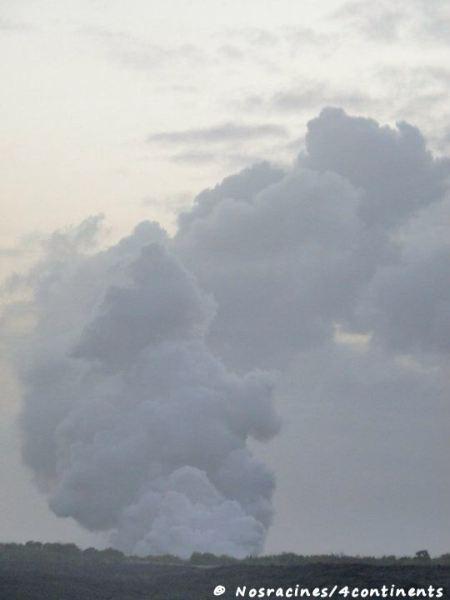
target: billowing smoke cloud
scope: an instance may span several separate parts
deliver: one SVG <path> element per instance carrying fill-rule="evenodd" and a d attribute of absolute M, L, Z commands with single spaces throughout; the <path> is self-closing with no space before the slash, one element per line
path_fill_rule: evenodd
<path fill-rule="evenodd" d="M 404 252 L 416 242 L 412 239 L 399 240 L 410 220 L 443 198 L 450 172 L 450 161 L 434 159 L 427 150 L 419 130 L 401 123 L 398 130 L 380 127 L 374 120 L 349 117 L 339 109 L 327 109 L 309 124 L 306 140 L 307 153 L 299 157 L 298 163 L 283 177 L 268 165 L 259 165 L 241 173 L 243 194 L 230 193 L 227 179 L 209 195 L 201 194 L 193 210 L 180 218 L 180 227 L 174 242 L 176 250 L 197 276 L 203 287 L 214 295 L 219 310 L 211 328 L 211 341 L 234 366 L 251 365 L 282 366 L 298 352 L 331 340 L 337 323 L 366 332 L 373 329 L 373 318 L 367 318 L 356 326 L 361 300 L 378 278 L 397 277 L 397 269 L 407 278 L 407 271 L 418 267 L 405 264 Z M 432 284 L 425 289 L 413 282 L 411 292 L 418 298 L 425 293 L 431 301 L 441 296 Z M 390 310 L 381 306 L 381 289 L 378 301 L 365 308 L 370 312 L 376 311 L 379 319 L 389 319 Z M 252 174 L 268 183 L 261 189 L 247 184 Z M 444 256 L 447 246 L 434 249 Z M 235 176 L 232 188 L 239 187 Z M 423 303 L 431 310 L 430 302 Z"/>
<path fill-rule="evenodd" d="M 171 552 L 186 556 L 196 550 L 241 555 L 261 551 L 272 516 L 273 476 L 251 453 L 249 439 L 268 441 L 279 429 L 271 401 L 274 387 L 285 430 L 272 444 L 270 461 L 278 474 L 280 512 L 272 546 L 308 551 L 414 551 L 418 545 L 444 550 L 447 543 L 443 526 L 450 516 L 450 486 L 446 464 L 449 449 L 450 253 L 448 234 L 450 160 L 433 157 L 418 129 L 402 122 L 397 128 L 381 127 L 373 120 L 351 117 L 339 109 L 326 109 L 308 125 L 305 151 L 286 172 L 262 162 L 199 194 L 191 210 L 180 215 L 177 234 L 171 239 L 155 224 L 141 222 L 132 235 L 105 251 L 94 251 L 89 242 L 99 224 L 93 219 L 79 229 L 52 237 L 45 258 L 30 274 L 27 282 L 34 291 L 35 332 L 18 354 L 18 366 L 25 390 L 23 416 L 24 456 L 56 515 L 71 516 L 88 529 L 109 531 L 116 547 L 140 554 Z M 366 543 L 358 535 L 364 528 Z"/>
<path fill-rule="evenodd" d="M 209 351 L 204 338 L 216 308 L 213 299 L 200 290 L 193 276 L 167 251 L 165 235 L 156 225 L 142 223 L 131 236 L 105 252 L 85 254 L 79 247 L 78 230 L 66 236 L 57 235 L 50 245 L 47 256 L 30 276 L 35 295 L 33 310 L 37 325 L 21 356 L 21 374 L 25 387 L 23 416 L 24 456 L 57 516 L 72 517 L 88 529 L 111 531 L 114 545 L 124 551 L 141 554 L 173 553 L 188 557 L 193 551 L 207 551 L 242 556 L 260 551 L 272 516 L 271 497 L 274 485 L 271 474 L 251 455 L 246 443 L 249 436 L 266 441 L 277 431 L 278 423 L 270 403 L 274 377 L 261 371 L 235 376 Z"/>

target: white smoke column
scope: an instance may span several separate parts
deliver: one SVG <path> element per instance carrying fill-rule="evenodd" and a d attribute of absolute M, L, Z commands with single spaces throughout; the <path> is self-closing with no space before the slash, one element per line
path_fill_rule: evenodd
<path fill-rule="evenodd" d="M 37 323 L 17 358 L 25 393 L 22 420 L 25 462 L 31 467 L 54 512 L 60 517 L 72 517 L 89 530 L 110 531 L 112 543 L 122 551 L 144 555 L 169 553 L 187 557 L 194 551 L 224 553 L 240 557 L 261 551 L 272 514 L 271 498 L 275 482 L 265 467 L 253 458 L 246 444 L 249 436 L 264 441 L 276 433 L 279 424 L 271 406 L 273 376 L 259 371 L 236 377 L 206 347 L 204 337 L 215 311 L 214 302 L 200 290 L 192 276 L 167 252 L 165 234 L 155 225 L 142 222 L 133 235 L 103 253 L 85 253 L 79 246 L 86 242 L 83 229 L 56 235 L 48 246 L 46 258 L 33 270 L 28 281 L 34 292 L 34 300 L 29 307 Z"/>

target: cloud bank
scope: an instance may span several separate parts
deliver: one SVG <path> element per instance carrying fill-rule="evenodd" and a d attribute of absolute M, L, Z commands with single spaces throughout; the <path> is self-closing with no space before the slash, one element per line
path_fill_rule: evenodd
<path fill-rule="evenodd" d="M 169 144 L 192 143 L 216 143 L 245 140 L 253 140 L 268 137 L 273 138 L 282 137 L 287 137 L 287 130 L 280 125 L 268 124 L 245 125 L 229 122 L 214 127 L 157 133 L 153 134 L 148 137 L 148 142 L 161 142 Z"/>
<path fill-rule="evenodd" d="M 314 539 L 323 549 L 357 551 L 358 531 L 364 526 L 368 537 L 393 536 L 412 544 L 447 545 L 442 525 L 449 515 L 450 489 L 446 466 L 450 440 L 448 356 L 450 348 L 449 244 L 443 223 L 448 222 L 450 160 L 431 155 L 419 130 L 405 122 L 391 128 L 329 107 L 307 125 L 306 150 L 287 171 L 263 162 L 232 176 L 197 197 L 191 209 L 179 216 L 178 231 L 171 239 L 156 223 L 141 223 L 131 235 L 105 251 L 95 251 L 90 244 L 99 223 L 52 236 L 43 259 L 22 282 L 33 289 L 33 300 L 25 307 L 37 322 L 25 345 L 17 341 L 17 365 L 24 388 L 22 424 L 25 459 L 56 515 L 74 518 L 88 529 L 109 531 L 115 547 L 139 554 L 170 552 L 185 556 L 196 550 L 242 555 L 261 551 L 272 516 L 273 475 L 251 452 L 248 440 L 270 441 L 280 426 L 271 401 L 275 394 L 285 426 L 273 463 L 281 482 L 280 495 L 301 499 L 296 508 L 305 545 Z"/>

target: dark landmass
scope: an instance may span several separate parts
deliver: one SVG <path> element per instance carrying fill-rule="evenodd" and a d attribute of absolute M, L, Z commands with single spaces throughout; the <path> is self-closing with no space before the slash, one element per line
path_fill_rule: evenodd
<path fill-rule="evenodd" d="M 399 589 L 422 588 L 428 595 L 417 597 L 438 597 L 437 588 L 443 588 L 442 598 L 450 598 L 450 554 L 431 559 L 426 551 L 419 552 L 415 557 L 353 557 L 337 555 L 321 556 L 303 556 L 289 553 L 271 556 L 254 557 L 238 560 L 225 556 L 219 557 L 209 554 L 193 554 L 191 559 L 185 561 L 173 556 L 139 558 L 125 556 L 120 552 L 110 549 L 99 551 L 92 548 L 82 551 L 72 544 L 45 544 L 30 542 L 26 544 L 0 544 L 0 599 L 11 600 L 204 600 L 214 597 L 214 588 L 219 585 L 225 586 L 227 591 L 219 597 L 225 599 L 236 598 L 236 589 L 246 587 L 245 597 L 251 597 L 250 590 L 264 588 L 310 588 L 328 588 L 328 592 L 336 585 L 335 599 L 345 598 L 338 590 L 348 585 L 349 595 L 354 589 L 387 587 L 388 592 Z M 428 594 L 430 585 L 436 590 L 432 596 Z M 277 597 L 273 591 L 271 598 Z"/>

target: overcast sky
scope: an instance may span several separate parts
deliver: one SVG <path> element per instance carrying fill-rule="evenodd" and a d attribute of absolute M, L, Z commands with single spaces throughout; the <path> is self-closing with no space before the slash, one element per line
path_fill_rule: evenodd
<path fill-rule="evenodd" d="M 38 242 L 52 232 L 101 213 L 105 215 L 105 231 L 99 245 L 125 237 L 140 220 L 154 220 L 174 235 L 178 212 L 189 209 L 197 193 L 220 182 L 224 177 L 265 159 L 275 164 L 260 190 L 279 182 L 278 169 L 288 171 L 301 152 L 305 167 L 320 172 L 330 170 L 349 180 L 356 191 L 362 186 L 378 208 L 390 193 L 400 207 L 404 190 L 401 183 L 392 192 L 382 179 L 365 181 L 327 155 L 323 147 L 339 144 L 339 132 L 328 138 L 327 119 L 320 121 L 305 148 L 306 124 L 326 106 L 341 106 L 348 114 L 369 117 L 383 125 L 406 121 L 418 127 L 437 159 L 450 151 L 450 47 L 449 43 L 450 5 L 441 0 L 408 0 L 404 2 L 263 0 L 173 0 L 169 3 L 158 0 L 16 0 L 12 2 L 0 1 L 1 134 L 0 191 L 2 218 L 0 225 L 0 272 L 3 278 L 33 261 Z M 255 450 L 274 470 L 279 483 L 275 498 L 275 515 L 266 546 L 266 551 L 414 552 L 421 538 L 433 553 L 450 549 L 450 539 L 437 536 L 445 510 L 436 504 L 429 530 L 417 525 L 419 511 L 410 511 L 417 528 L 411 533 L 406 516 L 396 538 L 387 539 L 399 513 L 382 514 L 380 505 L 372 506 L 363 477 L 351 478 L 358 469 L 347 449 L 335 446 L 335 456 L 347 461 L 338 490 L 339 524 L 331 525 L 335 489 L 324 480 L 337 464 L 332 461 L 333 438 L 325 453 L 332 419 L 344 418 L 325 408 L 311 409 L 311 391 L 296 429 L 288 428 L 263 448 L 255 441 Z M 236 318 L 230 298 L 201 260 L 212 251 L 207 240 L 229 230 L 212 220 L 196 227 L 185 224 L 171 251 L 180 258 L 224 309 L 212 325 L 210 344 L 229 368 L 239 369 L 232 356 L 247 368 L 278 368 L 289 359 L 289 372 L 276 394 L 277 409 L 288 422 L 299 410 L 293 399 L 302 386 L 315 391 L 320 375 L 332 401 L 336 369 L 342 374 L 350 400 L 367 378 L 354 382 L 352 364 L 370 371 L 369 381 L 379 382 L 379 372 L 390 370 L 379 347 L 408 358 L 420 340 L 421 351 L 435 353 L 431 369 L 448 357 L 442 344 L 409 326 L 398 333 L 392 325 L 396 298 L 389 296 L 383 286 L 392 274 L 375 275 L 356 315 L 348 316 L 346 300 L 338 299 L 323 308 L 332 323 L 351 325 L 352 332 L 338 341 L 356 352 L 379 327 L 380 343 L 368 368 L 363 359 L 337 355 L 324 344 L 305 358 L 305 348 L 290 342 L 272 357 L 253 337 L 254 353 L 245 351 L 229 336 Z M 0 536 L 3 540 L 62 539 L 83 544 L 102 543 L 103 537 L 84 532 L 73 520 L 56 518 L 31 483 L 32 475 L 21 463 L 15 418 L 19 409 L 20 386 L 7 364 L 8 339 L 3 347 L 0 446 L 4 459 L 0 467 Z M 360 243 L 351 208 L 353 195 L 338 182 L 318 183 L 319 190 L 332 189 L 349 204 L 348 213 L 336 216 L 339 241 L 329 243 L 330 254 L 343 252 L 344 239 Z M 426 187 L 431 203 L 444 176 L 425 154 L 417 159 L 427 176 L 413 181 L 413 189 Z M 410 236 L 430 252 L 439 215 L 426 216 L 427 238 L 418 225 Z M 375 448 L 384 417 L 367 405 L 366 418 L 374 427 L 354 439 L 368 437 Z M 372 453 L 368 461 L 380 490 L 389 488 Z M 387 312 L 373 317 L 372 296 L 379 293 Z M 299 330 L 298 335 L 315 345 L 321 331 Z M 365 226 L 371 225 L 382 213 L 365 206 Z M 279 197 L 288 199 L 293 177 L 280 185 Z M 391 234 L 393 226 L 383 214 L 377 226 Z M 384 141 L 374 142 L 372 160 L 385 151 Z M 393 208 L 388 217 L 395 223 L 404 217 L 402 209 Z M 335 233 L 325 225 L 315 233 L 330 240 Z M 435 414 L 447 415 L 439 390 Z M 381 516 L 387 523 L 377 539 L 372 537 Z M 258 219 L 277 219 L 261 205 Z M 328 377 L 307 364 L 329 365 Z M 370 518 L 375 521 L 364 540 L 361 531 Z M 403 432 L 402 417 L 396 412 L 393 425 Z M 408 481 L 395 501 L 408 499 Z M 436 480 L 426 480 L 432 488 L 445 471 L 436 467 Z M 423 389 L 437 389 L 439 383 L 427 379 Z M 317 468 L 323 468 L 323 487 L 318 488 Z M 380 249 L 368 270 L 382 262 Z M 307 437 L 315 425 L 319 442 Z M 300 180 L 298 190 L 317 185 Z M 234 262 L 227 273 L 239 278 Z M 316 494 L 329 498 L 318 507 Z M 392 486 L 396 476 L 395 469 L 387 475 Z M 398 468 L 413 469 L 398 458 Z M 416 389 L 409 378 L 403 389 Z M 405 253 L 418 254 L 411 243 Z M 236 332 L 245 329 L 245 323 L 237 323 Z M 279 263 L 291 256 L 291 246 Z M 391 379 L 404 381 L 397 372 Z"/>

